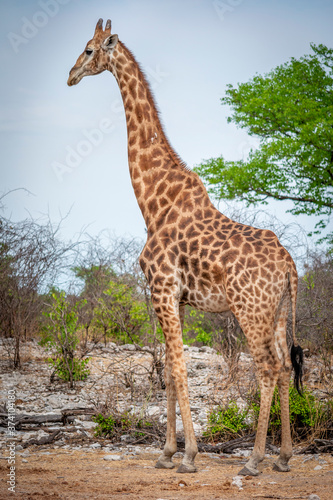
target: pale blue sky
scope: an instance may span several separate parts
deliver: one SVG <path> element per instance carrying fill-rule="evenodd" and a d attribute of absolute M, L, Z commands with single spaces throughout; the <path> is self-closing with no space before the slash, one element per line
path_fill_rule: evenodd
<path fill-rule="evenodd" d="M 205 0 L 97 0 L 9 0 L 1 2 L 1 80 L 0 87 L 1 109 L 1 193 L 23 186 L 33 194 L 18 190 L 5 198 L 8 213 L 16 220 L 26 217 L 29 213 L 36 218 L 48 212 L 54 221 L 71 210 L 64 224 L 63 237 L 72 239 L 84 226 L 93 235 L 106 228 L 120 236 L 145 237 L 144 222 L 134 196 L 128 172 L 125 121 L 118 88 L 112 74 L 108 73 L 83 79 L 78 86 L 70 88 L 66 85 L 68 73 L 94 31 L 95 24 L 99 17 L 112 19 L 112 30 L 132 51 L 145 70 L 153 88 L 167 134 L 172 145 L 190 167 L 204 159 L 222 154 L 228 159 L 243 158 L 256 141 L 226 122 L 229 110 L 219 104 L 227 84 L 248 81 L 256 72 L 263 73 L 293 57 L 298 57 L 310 52 L 310 42 L 333 46 L 333 1 L 323 0 L 225 0 L 221 1 Z M 275 202 L 268 209 L 287 223 L 295 218 L 284 212 L 290 205 Z M 310 231 L 316 219 L 303 216 L 297 219 Z M 56 173 L 59 163 L 70 168 L 62 176 Z"/>

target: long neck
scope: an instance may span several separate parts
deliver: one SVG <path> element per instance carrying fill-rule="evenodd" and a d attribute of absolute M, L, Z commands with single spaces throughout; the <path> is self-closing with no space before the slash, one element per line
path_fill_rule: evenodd
<path fill-rule="evenodd" d="M 133 188 L 148 229 L 152 231 L 158 222 L 171 208 L 175 200 L 174 191 L 180 192 L 180 184 L 184 184 L 187 176 L 197 180 L 196 174 L 188 171 L 171 146 L 166 137 L 161 124 L 153 97 L 146 79 L 131 52 L 119 41 L 112 57 L 112 65 L 110 69 L 116 78 L 122 95 L 126 117 L 128 137 L 128 149 L 129 167 Z M 200 180 L 202 195 L 207 197 L 206 204 L 209 199 L 206 191 Z"/>

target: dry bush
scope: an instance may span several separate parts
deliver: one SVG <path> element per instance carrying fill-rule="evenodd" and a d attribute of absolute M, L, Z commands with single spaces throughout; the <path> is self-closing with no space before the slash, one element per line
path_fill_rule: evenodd
<path fill-rule="evenodd" d="M 309 261 L 305 266 L 303 275 L 300 276 L 299 283 L 297 313 L 297 326 L 298 336 L 302 345 L 309 350 L 309 354 L 316 354 L 320 359 L 323 365 L 322 376 L 322 382 L 330 387 L 331 396 L 333 389 L 333 278 L 333 254 L 311 254 Z"/>
<path fill-rule="evenodd" d="M 66 257 L 75 249 L 75 244 L 64 245 L 58 237 L 59 225 L 54 227 L 49 220 L 45 222 L 37 222 L 29 219 L 19 222 L 13 222 L 1 217 L 0 222 L 0 335 L 10 363 L 15 369 L 20 367 L 21 363 L 20 354 L 20 343 L 35 334 L 38 329 L 40 314 L 43 307 L 42 295 L 59 277 L 66 266 Z"/>

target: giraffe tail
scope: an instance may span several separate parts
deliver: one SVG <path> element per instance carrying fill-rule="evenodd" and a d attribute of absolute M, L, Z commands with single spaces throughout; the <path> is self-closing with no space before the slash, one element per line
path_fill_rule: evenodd
<path fill-rule="evenodd" d="M 300 346 L 296 346 L 293 344 L 291 348 L 291 358 L 292 364 L 294 371 L 294 386 L 297 390 L 300 395 L 302 395 L 303 383 L 302 385 L 303 365 L 303 351 L 301 347 Z"/>
<path fill-rule="evenodd" d="M 304 359 L 303 350 L 298 344 L 296 337 L 296 311 L 297 289 L 297 275 L 296 270 L 288 273 L 289 283 L 289 287 L 291 303 L 292 315 L 292 331 L 293 343 L 290 354 L 292 364 L 294 371 L 294 387 L 297 389 L 298 393 L 302 395 L 303 383 L 302 384 L 303 368 L 303 363 Z"/>

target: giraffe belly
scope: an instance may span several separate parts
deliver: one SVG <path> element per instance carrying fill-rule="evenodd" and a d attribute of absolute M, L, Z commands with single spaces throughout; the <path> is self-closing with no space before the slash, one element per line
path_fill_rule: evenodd
<path fill-rule="evenodd" d="M 185 288 L 181 302 L 181 303 L 190 305 L 195 308 L 207 312 L 224 312 L 230 310 L 229 305 L 226 299 L 225 290 L 220 286 L 218 291 L 214 292 L 210 290 L 200 291 L 187 291 Z"/>

